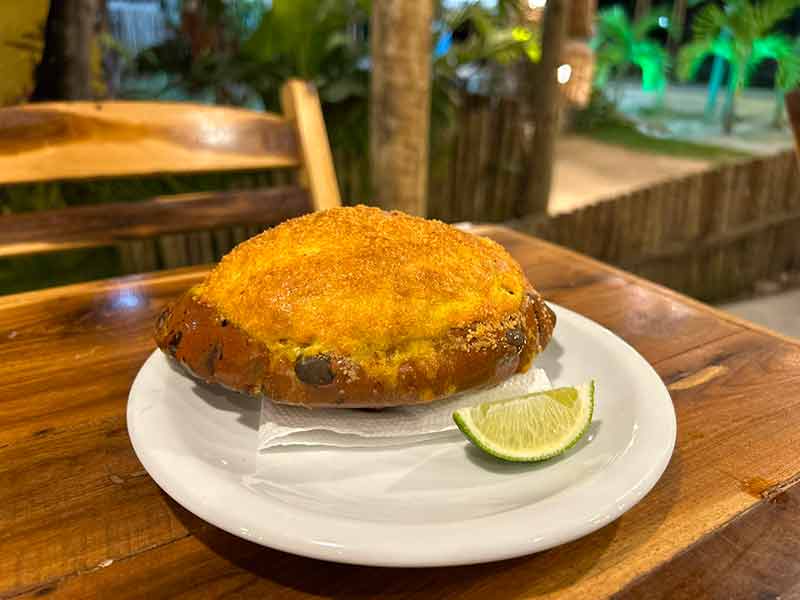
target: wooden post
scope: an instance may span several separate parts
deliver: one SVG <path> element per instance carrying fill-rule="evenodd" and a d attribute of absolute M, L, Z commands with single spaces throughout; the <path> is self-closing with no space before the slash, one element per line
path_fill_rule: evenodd
<path fill-rule="evenodd" d="M 637 21 L 645 16 L 651 9 L 651 0 L 636 0 L 635 3 L 634 17 L 634 21 Z"/>
<path fill-rule="evenodd" d="M 568 36 L 574 38 L 591 38 L 593 33 L 592 30 L 597 10 L 597 0 L 570 0 L 570 4 L 568 8 L 567 31 Z"/>
<path fill-rule="evenodd" d="M 785 94 L 785 103 L 789 120 L 791 124 L 795 140 L 795 147 L 798 159 L 800 159 L 800 88 L 798 88 Z"/>
<path fill-rule="evenodd" d="M 372 73 L 370 107 L 370 154 L 373 201 L 383 208 L 401 210 L 411 214 L 424 216 L 427 212 L 426 197 L 427 193 L 431 78 L 431 46 L 432 0 L 375 0 L 372 5 L 371 30 Z"/>
<path fill-rule="evenodd" d="M 687 0 L 674 0 L 673 10 L 669 25 L 669 34 L 668 47 L 670 54 L 673 58 L 677 55 L 678 49 L 682 41 L 685 25 L 686 18 Z"/>
<path fill-rule="evenodd" d="M 538 84 L 531 89 L 534 122 L 535 126 L 532 148 L 527 161 L 528 181 L 526 196 L 517 208 L 518 216 L 546 213 L 552 181 L 555 144 L 558 132 L 559 103 L 560 103 L 557 75 L 565 36 L 567 9 L 567 0 L 548 0 L 543 20 L 542 55 L 538 68 Z"/>
<path fill-rule="evenodd" d="M 37 99 L 54 99 L 75 100 L 88 99 L 92 96 L 91 85 L 91 50 L 98 5 L 97 0 L 59 0 L 51 2 L 50 11 L 46 24 L 45 45 L 42 61 L 37 72 L 37 86 L 33 96 Z"/>

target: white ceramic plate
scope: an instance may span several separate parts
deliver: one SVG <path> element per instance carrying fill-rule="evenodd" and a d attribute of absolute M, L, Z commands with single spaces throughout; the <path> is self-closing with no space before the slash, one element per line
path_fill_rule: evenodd
<path fill-rule="evenodd" d="M 484 455 L 457 433 L 434 443 L 394 449 L 330 449 L 276 450 L 260 456 L 256 451 L 260 401 L 201 385 L 175 371 L 159 350 L 149 357 L 134 381 L 128 403 L 128 430 L 137 455 L 151 476 L 173 499 L 197 515 L 232 534 L 287 552 L 333 561 L 379 566 L 437 566 L 476 563 L 504 559 L 543 550 L 583 536 L 613 521 L 640 500 L 658 480 L 672 455 L 677 426 L 671 399 L 657 374 L 635 350 L 603 327 L 573 312 L 551 304 L 559 318 L 554 338 L 536 364 L 546 370 L 555 386 L 575 384 L 593 377 L 597 380 L 596 410 L 588 435 L 564 456 L 538 465 L 506 464 Z"/>

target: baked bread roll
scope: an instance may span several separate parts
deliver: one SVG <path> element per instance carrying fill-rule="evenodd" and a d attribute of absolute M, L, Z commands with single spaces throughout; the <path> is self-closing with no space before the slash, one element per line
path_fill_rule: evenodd
<path fill-rule="evenodd" d="M 160 313 L 154 338 L 162 350 L 200 379 L 253 395 L 265 395 L 276 402 L 314 407 L 381 407 L 425 403 L 470 388 L 493 384 L 529 367 L 551 338 L 556 318 L 526 278 L 517 262 L 498 244 L 439 222 L 362 206 L 330 209 L 293 219 L 244 242 L 226 255 L 208 277 Z"/>

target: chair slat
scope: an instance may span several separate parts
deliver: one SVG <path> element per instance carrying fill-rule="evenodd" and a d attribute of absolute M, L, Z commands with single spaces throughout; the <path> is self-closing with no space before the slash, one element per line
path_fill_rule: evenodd
<path fill-rule="evenodd" d="M 0 183 L 4 184 L 87 178 L 283 167 L 298 167 L 301 159 L 295 127 L 281 116 L 240 109 L 183 103 L 135 102 L 74 102 L 33 104 L 0 109 Z"/>
<path fill-rule="evenodd" d="M 287 118 L 292 121 L 298 132 L 299 142 L 303 165 L 301 176 L 302 183 L 309 188 L 315 210 L 323 210 L 342 205 L 331 152 L 318 96 L 314 87 L 305 81 L 294 79 L 288 81 L 283 87 L 281 95 L 282 108 Z"/>
<path fill-rule="evenodd" d="M 209 230 L 232 226 L 273 225 L 287 219 L 307 213 L 311 210 L 311 202 L 308 192 L 295 186 L 260 190 L 250 190 L 188 194 L 155 198 L 144 202 L 96 204 L 49 211 L 24 213 L 0 216 L 0 257 L 5 257 L 90 247 L 107 246 L 123 240 L 149 238 L 164 235 Z"/>
<path fill-rule="evenodd" d="M 106 246 L 116 247 L 126 273 L 217 259 L 236 244 L 268 227 L 301 214 L 340 205 L 338 187 L 319 99 L 312 84 L 292 79 L 282 89 L 284 115 L 186 103 L 136 102 L 67 102 L 32 104 L 0 109 L 0 185 L 63 180 L 281 168 L 299 169 L 301 185 L 268 189 L 161 197 L 142 202 L 118 202 L 0 216 L 0 258 Z M 279 170 L 275 181 L 287 181 Z"/>

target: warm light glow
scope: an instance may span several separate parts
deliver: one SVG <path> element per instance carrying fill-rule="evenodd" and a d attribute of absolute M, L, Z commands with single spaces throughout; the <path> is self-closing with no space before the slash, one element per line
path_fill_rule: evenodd
<path fill-rule="evenodd" d="M 215 120 L 205 117 L 200 120 L 198 131 L 198 136 L 204 145 L 215 147 L 228 147 L 234 142 L 234 138 L 232 130 L 229 126 L 216 122 Z"/>
<path fill-rule="evenodd" d="M 558 67 L 557 72 L 557 79 L 560 84 L 566 84 L 570 80 L 572 72 L 572 67 L 568 64 L 563 64 Z"/>
<path fill-rule="evenodd" d="M 122 288 L 112 298 L 111 303 L 113 308 L 118 310 L 133 309 L 137 308 L 141 304 L 142 299 L 137 290 L 129 288 Z"/>
<path fill-rule="evenodd" d="M 546 3 L 546 0 L 528 0 L 528 5 L 530 9 L 540 9 L 544 7 Z"/>

